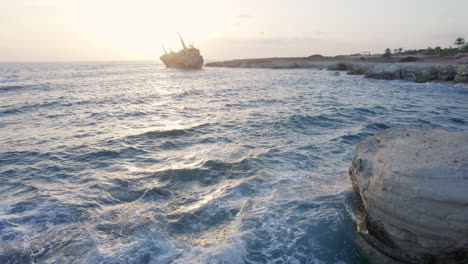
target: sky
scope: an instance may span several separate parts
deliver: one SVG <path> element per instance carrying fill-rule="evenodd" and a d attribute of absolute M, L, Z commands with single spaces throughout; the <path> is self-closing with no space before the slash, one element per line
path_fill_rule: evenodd
<path fill-rule="evenodd" d="M 200 49 L 206 60 L 270 57 L 308 56 L 313 54 L 334 55 L 357 53 L 363 51 L 382 53 L 386 47 L 410 49 L 453 45 L 455 38 L 462 37 L 468 40 L 468 0 L 268 0 L 198 0 L 194 1 L 168 0 L 0 0 L 0 62 L 33 61 L 108 61 L 131 60 L 158 60 L 163 48 L 177 50 L 181 48 L 178 40 L 177 31 L 181 34 L 187 43 L 191 42 Z"/>

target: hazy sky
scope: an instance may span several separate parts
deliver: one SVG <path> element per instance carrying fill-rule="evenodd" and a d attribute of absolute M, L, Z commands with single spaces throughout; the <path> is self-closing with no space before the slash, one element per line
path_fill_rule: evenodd
<path fill-rule="evenodd" d="M 199 48 L 206 59 L 228 59 L 254 57 L 289 56 L 305 56 L 318 53 L 326 55 L 348 54 L 362 51 L 381 52 L 386 48 L 420 48 L 440 46 L 445 47 L 451 46 L 457 36 L 468 37 L 468 0 L 283 0 L 196 0 L 189 1 L 161 0 L 0 0 L 0 61 L 59 61 L 146 60 L 157 59 L 162 52 L 161 45 L 176 50 L 180 48 L 176 32 L 180 32 L 188 44 L 191 40 Z"/>

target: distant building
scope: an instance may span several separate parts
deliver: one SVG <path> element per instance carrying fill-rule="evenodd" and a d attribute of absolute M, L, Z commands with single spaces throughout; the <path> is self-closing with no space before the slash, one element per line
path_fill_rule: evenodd
<path fill-rule="evenodd" d="M 360 52 L 360 55 L 363 56 L 370 56 L 371 54 L 371 53 L 367 51 L 364 51 Z"/>

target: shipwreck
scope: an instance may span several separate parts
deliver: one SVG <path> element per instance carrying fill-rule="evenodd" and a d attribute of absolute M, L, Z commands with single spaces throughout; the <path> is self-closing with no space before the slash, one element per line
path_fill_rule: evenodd
<path fill-rule="evenodd" d="M 159 59 L 164 63 L 166 67 L 170 68 L 193 69 L 200 69 L 203 65 L 203 58 L 200 53 L 200 51 L 191 44 L 190 44 L 188 48 L 180 35 L 178 33 L 183 49 L 177 52 L 172 51 L 168 53 L 163 47 L 164 53 Z"/>

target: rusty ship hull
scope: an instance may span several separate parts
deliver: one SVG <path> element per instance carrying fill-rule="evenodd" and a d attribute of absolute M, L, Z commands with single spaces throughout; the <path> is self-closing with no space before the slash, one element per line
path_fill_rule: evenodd
<path fill-rule="evenodd" d="M 203 63 L 204 61 L 201 55 L 199 50 L 191 45 L 188 48 L 185 44 L 182 38 L 179 33 L 179 36 L 183 49 L 177 52 L 170 51 L 169 53 L 164 50 L 165 54 L 160 57 L 160 60 L 164 63 L 166 67 L 170 68 L 189 69 L 199 69 L 203 67 Z"/>

